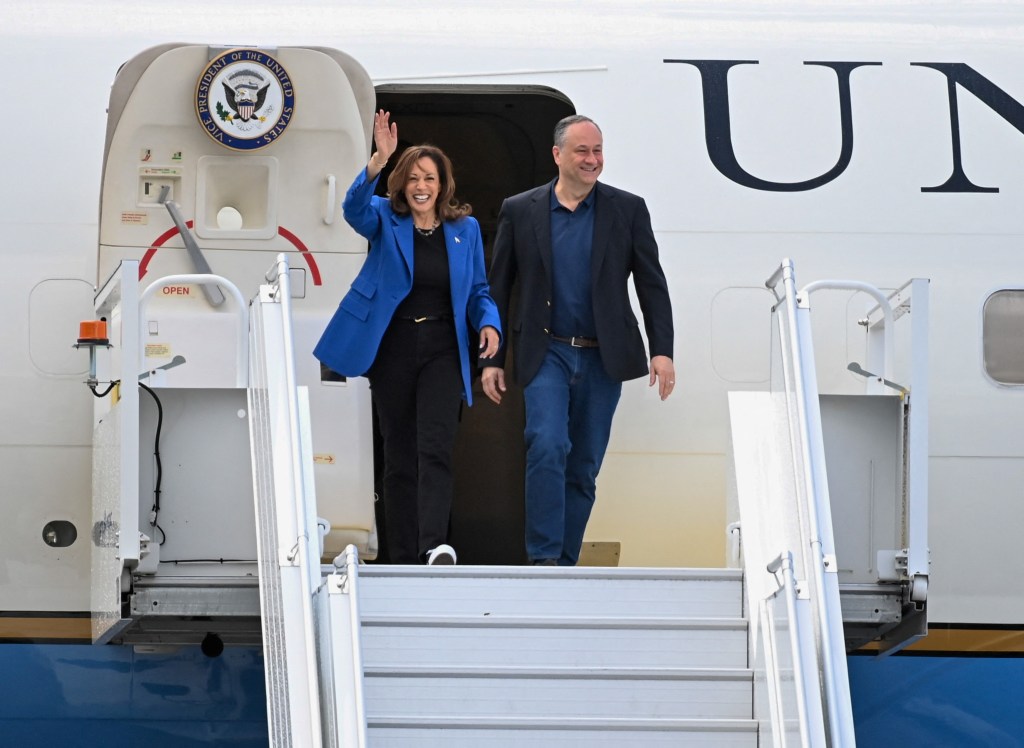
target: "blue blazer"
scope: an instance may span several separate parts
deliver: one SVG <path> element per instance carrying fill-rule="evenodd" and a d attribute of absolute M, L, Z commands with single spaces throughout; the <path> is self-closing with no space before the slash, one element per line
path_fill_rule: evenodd
<path fill-rule="evenodd" d="M 377 179 L 368 180 L 365 168 L 360 172 L 346 194 L 342 207 L 345 220 L 371 243 L 366 260 L 314 349 L 314 355 L 330 369 L 344 376 L 363 376 L 373 363 L 383 336 L 399 304 L 411 291 L 413 279 L 413 247 L 414 225 L 411 215 L 400 216 L 392 211 L 389 200 L 373 194 Z M 449 263 L 453 318 L 458 341 L 465 398 L 471 405 L 470 353 L 475 358 L 478 353 L 478 340 L 471 340 L 470 325 L 476 332 L 488 325 L 501 332 L 499 312 L 490 294 L 486 277 L 481 233 L 476 219 L 469 217 L 442 223 Z"/>

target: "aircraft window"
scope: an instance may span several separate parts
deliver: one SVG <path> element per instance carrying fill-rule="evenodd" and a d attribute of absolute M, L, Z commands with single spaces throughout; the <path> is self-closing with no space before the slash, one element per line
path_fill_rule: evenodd
<path fill-rule="evenodd" d="M 94 318 L 92 282 L 79 279 L 65 278 L 52 278 L 43 280 L 33 287 L 29 296 L 28 339 L 30 359 L 34 367 L 46 375 L 81 375 L 88 371 L 88 354 L 71 346 L 80 321 Z"/>
<path fill-rule="evenodd" d="M 1024 384 L 1024 290 L 1001 290 L 992 294 L 985 303 L 983 311 L 983 352 L 985 369 L 988 375 L 1001 384 L 1018 385 Z"/>
<path fill-rule="evenodd" d="M 772 351 L 773 324 L 770 311 L 772 299 L 770 292 L 765 287 L 730 287 L 719 291 L 712 300 L 711 311 L 711 340 L 712 366 L 719 377 L 725 381 L 735 383 L 761 383 L 769 380 Z"/>

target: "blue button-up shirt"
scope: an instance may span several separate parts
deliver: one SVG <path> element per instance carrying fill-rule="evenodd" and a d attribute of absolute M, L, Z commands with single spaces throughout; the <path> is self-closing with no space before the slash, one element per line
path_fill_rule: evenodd
<path fill-rule="evenodd" d="M 591 261 L 596 194 L 596 188 L 572 212 L 561 205 L 552 186 L 550 193 L 553 291 L 551 332 L 555 335 L 569 337 L 575 336 L 596 337 L 596 327 L 594 319 L 591 292 Z"/>

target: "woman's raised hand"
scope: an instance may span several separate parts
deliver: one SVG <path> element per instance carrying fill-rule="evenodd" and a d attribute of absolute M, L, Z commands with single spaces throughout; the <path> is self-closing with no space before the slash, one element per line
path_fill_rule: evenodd
<path fill-rule="evenodd" d="M 376 146 L 375 158 L 382 167 L 396 150 L 398 142 L 397 129 L 397 123 L 390 123 L 390 113 L 380 109 L 374 116 L 374 138 Z"/>

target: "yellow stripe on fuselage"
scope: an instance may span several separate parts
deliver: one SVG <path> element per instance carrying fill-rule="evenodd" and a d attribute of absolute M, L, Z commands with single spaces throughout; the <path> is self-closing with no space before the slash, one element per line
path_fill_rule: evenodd
<path fill-rule="evenodd" d="M 6 614 L 0 616 L 0 641 L 13 642 L 53 642 L 86 643 L 91 641 L 91 620 L 88 614 L 68 616 L 49 616 Z"/>
<path fill-rule="evenodd" d="M 925 655 L 976 656 L 1024 656 L 1024 628 L 975 625 L 931 624 L 928 635 L 903 649 L 902 653 Z M 872 642 L 858 650 L 869 652 L 879 648 L 877 643 Z"/>

